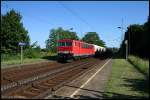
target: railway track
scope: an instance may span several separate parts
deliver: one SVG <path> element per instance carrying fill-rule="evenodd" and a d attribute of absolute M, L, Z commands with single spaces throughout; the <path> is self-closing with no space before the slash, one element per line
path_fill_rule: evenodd
<path fill-rule="evenodd" d="M 39 67 L 35 67 L 35 70 L 34 67 L 29 68 L 25 69 L 20 70 L 22 69 L 20 69 L 11 71 L 6 73 L 2 73 L 1 80 L 1 91 L 3 91 L 13 87 L 28 83 L 39 79 L 42 78 L 46 77 L 54 73 L 67 69 L 70 67 L 74 67 L 71 65 L 75 65 L 76 67 L 76 64 L 74 64 L 75 62 L 72 63 L 64 64 L 52 64 L 44 65 Z M 83 63 L 84 62 L 78 61 L 76 62 L 77 64 L 77 66 Z"/>
<path fill-rule="evenodd" d="M 33 77 L 33 76 L 28 78 L 24 78 L 24 77 L 21 79 L 14 77 L 16 78 L 11 79 L 12 80 L 19 79 L 14 85 L 13 82 L 9 82 L 7 83 L 11 84 L 9 88 L 6 88 L 4 84 L 2 88 L 1 87 L 2 94 L 2 98 L 42 98 L 46 96 L 56 90 L 60 87 L 64 85 L 66 83 L 72 80 L 82 74 L 86 71 L 89 70 L 95 66 L 99 63 L 99 60 L 91 59 L 87 60 L 84 61 L 86 62 L 81 62 L 83 61 L 76 63 L 78 62 L 70 63 L 71 64 L 58 65 L 60 66 L 53 69 L 46 69 L 48 68 L 41 69 L 39 70 L 43 70 L 42 73 L 37 75 Z M 45 73 L 45 70 L 50 70 L 46 72 L 48 73 Z M 26 74 L 21 74 L 22 76 Z M 34 73 L 38 73 L 38 71 Z M 30 71 L 29 72 L 30 74 Z M 8 87 L 8 84 L 7 85 Z"/>

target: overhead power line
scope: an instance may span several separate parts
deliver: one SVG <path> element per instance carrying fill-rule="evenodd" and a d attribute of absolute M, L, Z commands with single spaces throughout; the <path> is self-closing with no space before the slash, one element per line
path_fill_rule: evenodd
<path fill-rule="evenodd" d="M 85 24 L 90 28 L 93 30 L 94 29 L 92 25 L 91 27 L 91 24 L 90 24 L 84 19 L 80 16 L 79 15 L 79 14 L 74 11 L 69 7 L 58 1 L 59 4 L 69 12 L 74 16 L 84 23 Z"/>

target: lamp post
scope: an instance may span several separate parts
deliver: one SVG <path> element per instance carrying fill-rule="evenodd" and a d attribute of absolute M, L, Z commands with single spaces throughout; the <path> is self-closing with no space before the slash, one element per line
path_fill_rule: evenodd
<path fill-rule="evenodd" d="M 129 46 L 130 40 L 129 42 L 130 38 L 131 28 L 129 31 L 127 40 L 125 40 L 126 50 L 126 61 L 128 57 L 128 55 L 130 52 L 130 44 Z M 122 27 L 116 27 L 120 29 L 121 29 L 123 35 L 123 32 L 124 28 Z M 128 51 L 129 49 L 129 53 Z M 122 26 L 123 26 L 123 25 L 122 24 Z"/>
<path fill-rule="evenodd" d="M 127 48 L 128 44 L 128 42 L 129 41 L 125 40 L 126 48 L 126 61 L 127 59 L 127 54 L 128 46 Z M 120 29 L 121 29 L 122 35 L 123 33 L 124 28 L 122 27 L 116 27 Z M 122 39 L 121 38 L 121 40 L 122 40 Z M 120 45 L 121 47 L 121 44 Z"/>
<path fill-rule="evenodd" d="M 116 27 L 120 29 L 121 29 L 121 35 L 122 33 L 121 41 L 123 41 L 123 37 L 122 39 L 123 35 L 123 29 L 124 31 L 123 24 L 123 20 L 122 18 L 122 23 L 121 27 Z M 130 39 L 126 40 L 125 39 L 126 49 L 126 59 L 127 61 L 128 53 L 128 40 Z M 129 35 L 129 37 L 130 37 L 130 36 Z M 120 43 L 121 43 L 121 42 L 120 41 Z M 120 45 L 121 47 L 121 44 Z"/>
<path fill-rule="evenodd" d="M 127 61 L 128 53 L 128 40 L 125 40 L 126 48 L 126 59 Z"/>
<path fill-rule="evenodd" d="M 130 27 L 128 35 L 128 54 L 130 54 L 130 47 L 131 43 L 130 39 L 130 35 L 132 31 L 131 27 Z"/>
<path fill-rule="evenodd" d="M 116 27 L 120 29 L 121 29 L 121 33 L 123 36 L 123 32 L 124 28 L 122 27 Z M 122 42 L 122 38 L 121 36 L 121 40 Z M 121 43 L 121 42 L 120 41 L 120 43 Z"/>

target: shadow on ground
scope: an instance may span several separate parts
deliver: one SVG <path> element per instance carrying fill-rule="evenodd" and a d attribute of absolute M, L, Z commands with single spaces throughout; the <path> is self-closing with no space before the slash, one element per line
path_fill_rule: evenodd
<path fill-rule="evenodd" d="M 149 79 L 149 77 L 146 72 L 143 71 L 136 65 L 129 59 L 128 58 L 128 62 L 132 65 L 142 74 L 148 79 Z M 115 59 L 126 59 L 125 56 L 122 56 L 118 54 L 114 54 L 112 58 Z"/>
<path fill-rule="evenodd" d="M 149 94 L 149 75 L 146 74 L 148 73 L 146 73 L 140 69 L 137 65 L 135 65 L 132 61 L 128 60 L 128 62 L 132 65 L 133 65 L 134 68 L 138 70 L 137 71 L 145 76 L 145 78 L 143 79 L 137 79 L 123 78 L 125 82 L 126 81 L 125 83 L 129 83 L 127 84 L 122 84 L 122 86 L 126 87 L 130 87 L 131 89 L 131 91 L 137 91 L 141 93 L 145 93 Z M 118 56 L 120 55 L 116 55 L 112 58 L 115 59 L 122 59 L 125 57 Z"/>
<path fill-rule="evenodd" d="M 79 89 L 89 92 L 91 92 L 91 96 L 87 95 L 74 95 L 74 98 L 79 99 L 149 99 L 149 97 L 143 96 L 139 96 L 127 95 L 119 93 L 109 92 L 97 91 L 89 89 L 77 87 L 76 86 L 64 85 L 66 86 Z M 67 97 L 63 96 L 53 95 L 52 98 L 57 99 L 73 99 L 71 97 Z M 142 91 L 147 92 L 149 91 L 142 90 L 142 86 L 141 89 L 138 89 L 138 91 Z M 132 89 L 136 91 L 137 90 L 136 86 L 135 88 L 133 88 Z M 140 81 L 139 84 L 142 84 Z M 133 84 L 130 86 L 132 87 L 132 85 L 135 85 Z M 139 86 L 137 87 L 139 88 Z M 132 84 L 132 81 L 131 82 Z"/>
<path fill-rule="evenodd" d="M 127 57 L 117 54 L 113 54 L 112 58 L 115 59 L 125 59 Z"/>
<path fill-rule="evenodd" d="M 84 99 L 93 99 L 97 98 L 104 99 L 148 99 L 148 97 L 144 96 L 138 96 L 128 95 L 116 93 L 110 92 L 97 91 L 89 89 L 77 87 L 76 86 L 64 85 L 66 86 L 74 88 L 77 88 L 88 92 L 92 92 L 92 94 L 93 96 L 78 95 L 75 95 L 75 98 Z M 147 85 L 149 84 L 145 83 L 145 79 L 144 81 L 142 80 L 130 80 L 126 79 L 126 82 L 127 80 L 130 84 L 131 85 L 126 85 L 122 84 L 125 86 L 127 86 L 131 87 L 131 91 L 135 91 L 144 92 L 148 93 L 150 91 L 147 89 L 145 89 L 149 87 L 145 87 L 145 85 L 149 86 Z"/>
<path fill-rule="evenodd" d="M 57 61 L 57 55 L 52 55 L 54 56 L 47 56 L 41 57 L 44 59 Z"/>
<path fill-rule="evenodd" d="M 93 94 L 93 96 L 77 95 L 75 95 L 76 98 L 81 99 L 148 99 L 148 98 L 141 96 L 134 96 L 121 94 L 117 93 L 109 92 L 102 92 L 99 94 Z M 107 96 L 109 95 L 113 95 L 111 97 Z"/>
<path fill-rule="evenodd" d="M 147 93 L 148 95 L 149 91 L 149 80 L 145 79 L 135 79 L 123 78 L 124 80 L 125 81 L 129 84 L 122 84 L 122 86 L 129 87 L 130 87 L 132 91 L 137 91 L 141 93 Z"/>
<path fill-rule="evenodd" d="M 57 57 L 58 59 L 57 55 L 52 55 L 54 56 L 45 56 L 41 58 L 44 59 L 48 60 L 57 61 L 59 63 L 69 63 L 65 61 L 58 61 Z"/>
<path fill-rule="evenodd" d="M 129 58 L 128 62 L 133 65 L 136 69 L 148 79 L 149 79 L 149 77 L 146 72 L 143 71 L 136 65 L 131 61 L 130 60 Z"/>
<path fill-rule="evenodd" d="M 149 97 L 142 96 L 138 96 L 126 95 L 117 93 L 109 92 L 104 92 L 92 90 L 81 88 L 80 87 L 81 90 L 92 91 L 92 96 L 86 95 L 74 95 L 74 98 L 79 99 L 149 99 Z M 60 99 L 73 99 L 71 97 L 67 97 L 63 96 L 53 95 L 53 98 L 57 99 L 55 98 Z M 111 94 L 111 98 L 110 96 Z"/>

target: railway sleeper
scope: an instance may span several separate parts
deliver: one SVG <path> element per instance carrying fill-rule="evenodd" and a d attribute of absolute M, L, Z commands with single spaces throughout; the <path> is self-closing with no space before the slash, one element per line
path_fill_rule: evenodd
<path fill-rule="evenodd" d="M 43 84 L 50 87 L 54 86 L 56 84 L 52 84 L 45 82 Z"/>
<path fill-rule="evenodd" d="M 36 88 L 32 86 L 30 89 L 35 90 L 41 92 L 43 92 L 41 90 Z"/>
<path fill-rule="evenodd" d="M 17 83 L 20 85 L 28 83 L 36 80 L 40 78 L 37 76 L 36 77 L 32 77 L 27 79 L 21 80 L 20 79 Z"/>
<path fill-rule="evenodd" d="M 40 78 L 46 77 L 48 74 L 44 74 L 44 75 L 34 77 L 22 80 L 17 81 L 17 83 L 12 83 L 11 83 L 7 85 L 2 88 L 1 87 L 1 91 L 2 91 L 9 88 L 13 87 L 14 85 L 11 84 L 16 84 L 15 86 L 17 86 L 17 84 L 19 85 L 25 84 L 32 81 L 36 80 Z M 6 80 L 7 80 L 11 82 L 12 82 L 18 79 L 15 78 L 10 78 L 14 80 L 13 81 L 7 78 L 3 77 L 5 81 Z"/>
<path fill-rule="evenodd" d="M 16 95 L 22 96 L 26 98 L 31 98 L 36 95 L 34 94 L 36 93 L 33 93 L 24 91 L 20 93 L 15 93 L 17 94 L 13 96 L 17 96 Z"/>
<path fill-rule="evenodd" d="M 56 82 L 56 84 L 63 82 L 65 80 L 54 79 L 52 79 L 50 80 Z"/>
<path fill-rule="evenodd" d="M 64 84 L 69 80 L 65 81 L 65 79 L 64 78 L 60 78 L 60 79 L 59 78 L 58 79 L 56 78 L 55 79 L 57 79 L 57 80 L 54 80 L 54 77 L 52 82 L 52 79 L 50 81 L 47 81 L 49 83 L 50 82 L 50 85 L 53 82 L 54 83 L 54 81 L 55 81 L 56 84 L 58 83 L 59 84 L 53 87 L 51 90 L 55 91 L 55 90 Z M 38 85 L 38 89 L 40 88 L 40 91 L 41 89 L 44 91 L 48 89 L 49 86 L 47 87 L 47 86 L 46 87 L 45 86 L 43 87 L 43 85 L 41 86 Z M 74 75 L 69 75 L 69 76 L 74 76 L 75 75 L 76 76 L 77 73 L 74 73 Z M 58 80 L 63 79 L 64 79 L 58 82 Z M 76 71 L 76 72 L 80 72 L 81 73 L 80 71 Z M 64 73 L 65 75 L 66 73 Z M 62 81 L 64 81 L 63 83 Z M 74 71 L 72 70 L 74 72 Z M 37 88 L 37 86 L 36 87 Z M 44 93 L 46 93 L 44 92 Z M 83 71 L 84 72 L 84 71 Z M 69 72 L 70 73 L 70 72 Z M 60 82 L 61 82 L 61 83 Z"/>
<path fill-rule="evenodd" d="M 42 84 L 37 84 L 37 86 L 43 90 L 45 90 L 49 88 L 49 87 Z"/>
<path fill-rule="evenodd" d="M 63 86 L 65 84 L 69 82 L 73 79 L 74 79 L 73 74 L 72 77 L 70 79 L 66 79 L 62 81 L 62 82 L 57 85 L 53 87 L 52 88 L 53 91 L 55 91 L 59 88 Z"/>
<path fill-rule="evenodd" d="M 1 86 L 5 85 L 9 83 L 9 81 L 5 80 L 1 80 Z"/>
<path fill-rule="evenodd" d="M 19 98 L 23 98 L 32 97 L 34 95 L 29 93 L 28 93 L 23 90 L 22 91 L 18 91 L 14 93 L 9 94 L 8 97 L 11 96 L 9 97 Z"/>
<path fill-rule="evenodd" d="M 50 80 L 45 81 L 49 84 L 58 84 L 58 82 Z"/>
<path fill-rule="evenodd" d="M 59 88 L 64 85 L 64 84 L 70 81 L 78 76 L 83 73 L 84 71 L 79 73 L 79 74 L 77 74 L 75 73 L 75 76 L 72 75 L 73 77 L 71 77 L 71 79 L 68 79 L 68 80 L 63 80 L 64 81 L 54 86 L 50 85 L 49 84 L 47 85 L 47 83 L 44 83 L 40 85 L 40 89 L 42 87 L 43 88 L 43 85 L 45 89 L 49 87 L 49 89 L 47 91 L 45 90 L 46 92 L 43 92 L 42 94 L 39 95 L 34 97 L 34 98 L 41 98 L 51 93 L 49 92 L 56 91 Z M 51 80 L 51 82 L 50 83 L 53 82 L 54 80 L 53 81 Z M 46 88 L 45 88 L 45 84 L 46 84 Z M 49 86 L 51 86 L 52 88 L 49 87 Z M 49 82 L 49 81 L 46 81 Z M 39 84 L 38 87 L 39 87 Z M 56 81 L 56 80 L 55 80 Z M 58 80 L 57 81 L 58 81 Z M 62 80 L 61 80 L 62 81 Z M 42 85 L 42 86 L 41 85 Z M 32 92 L 32 91 L 31 92 Z"/>
<path fill-rule="evenodd" d="M 59 81 L 60 82 L 66 80 L 66 78 L 64 77 L 57 77 L 51 80 L 54 81 Z"/>
<path fill-rule="evenodd" d="M 2 91 L 6 89 L 11 88 L 15 86 L 25 84 L 31 82 L 40 78 L 42 78 L 48 76 L 52 74 L 52 72 L 44 74 L 43 74 L 39 76 L 34 77 L 23 80 L 21 80 L 17 81 L 18 84 L 11 86 L 7 86 L 7 88 L 5 87 L 6 88 L 1 88 Z M 63 69 L 64 70 L 67 68 Z M 58 72 L 57 70 L 56 72 Z M 62 70 L 61 69 L 61 71 L 62 71 Z M 12 82 L 12 84 L 13 84 L 13 83 Z"/>
<path fill-rule="evenodd" d="M 40 85 L 34 84 L 31 86 L 36 89 L 39 89 L 41 91 L 45 91 L 45 88 L 41 87 L 38 86 Z"/>
<path fill-rule="evenodd" d="M 41 82 L 43 83 L 37 84 L 43 87 L 51 88 L 51 87 L 55 85 L 53 84 L 46 84 L 46 82 Z"/>
<path fill-rule="evenodd" d="M 63 84 L 65 84 L 71 80 L 69 79 L 67 80 L 66 80 L 62 82 L 57 85 L 56 85 L 53 87 L 52 88 L 53 91 L 55 91 L 61 87 L 65 85 Z"/>
<path fill-rule="evenodd" d="M 46 96 L 52 94 L 52 89 L 50 87 L 49 89 L 39 95 L 32 97 L 32 99 L 41 99 Z"/>
<path fill-rule="evenodd" d="M 40 93 L 38 92 L 37 92 L 29 90 L 24 90 L 23 93 L 30 94 L 34 96 Z"/>
<path fill-rule="evenodd" d="M 36 88 L 31 87 L 29 88 L 27 88 L 26 91 L 28 91 L 37 93 L 41 93 L 43 91 L 39 91 L 41 90 Z"/>
<path fill-rule="evenodd" d="M 7 77 L 5 76 L 1 79 L 6 80 L 10 82 L 13 82 L 11 78 L 12 77 Z"/>
<path fill-rule="evenodd" d="M 42 98 L 47 96 L 51 94 L 52 95 L 56 89 L 60 87 L 62 85 L 58 84 L 60 85 L 56 85 L 48 89 L 44 92 L 39 95 L 38 95 L 32 98 L 35 99 L 42 99 Z"/>
<path fill-rule="evenodd" d="M 10 88 L 12 88 L 18 85 L 16 84 L 18 83 L 12 82 L 14 83 L 11 83 L 7 85 L 1 87 L 1 92 Z"/>
<path fill-rule="evenodd" d="M 21 95 L 16 94 L 12 96 L 3 96 L 0 98 L 5 99 L 16 99 L 14 98 L 22 99 L 26 99 L 26 97 L 25 96 L 21 96 Z"/>
<path fill-rule="evenodd" d="M 51 74 L 53 73 L 47 73 L 39 76 L 38 76 L 26 79 L 22 80 L 20 80 L 17 82 L 19 86 L 20 85 L 25 84 L 31 82 L 40 78 L 42 78 L 50 75 Z M 6 89 L 8 89 L 7 87 Z M 16 86 L 17 86 L 17 85 L 16 84 Z M 3 89 L 2 88 L 2 90 L 3 90 Z"/>

